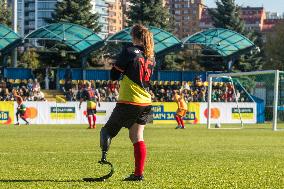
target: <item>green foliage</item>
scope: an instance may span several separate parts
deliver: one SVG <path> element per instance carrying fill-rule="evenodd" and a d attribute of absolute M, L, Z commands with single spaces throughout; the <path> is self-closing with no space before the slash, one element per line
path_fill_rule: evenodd
<path fill-rule="evenodd" d="M 122 129 L 118 136 L 113 139 L 108 155 L 109 161 L 115 165 L 115 173 L 107 182 L 83 183 L 81 178 L 98 176 L 109 172 L 108 167 L 96 163 L 100 159 L 99 134 L 100 126 L 94 130 L 88 130 L 86 125 L 37 125 L 14 127 L 0 125 L 0 163 L 0 188 L 19 188 L 23 189 L 40 188 L 70 188 L 74 189 L 89 188 L 113 188 L 117 189 L 126 188 L 136 189 L 140 188 L 151 189 L 212 188 L 216 189 L 233 188 L 283 188 L 284 163 L 283 165 L 284 153 L 283 142 L 284 132 L 273 133 L 267 125 L 248 125 L 249 129 L 235 130 L 209 130 L 200 125 L 192 125 L 184 130 L 174 130 L 175 125 L 148 125 L 145 129 L 145 141 L 148 148 L 144 182 L 125 182 L 121 180 L 134 170 L 133 146 L 128 138 L 128 129 Z"/>
<path fill-rule="evenodd" d="M 123 45 L 124 44 L 118 43 L 119 44 L 109 42 L 106 46 L 102 47 L 99 51 L 94 51 L 96 52 L 91 53 L 90 57 L 88 61 L 89 62 L 89 66 L 92 67 L 98 68 L 98 67 L 106 69 L 110 69 L 114 59 L 115 59 L 117 55 L 121 52 Z"/>
<path fill-rule="evenodd" d="M 88 28 L 92 30 L 96 33 L 100 32 L 102 27 L 99 23 L 99 14 L 97 13 L 93 13 L 92 10 L 93 7 L 91 3 L 91 0 L 61 0 L 63 1 L 58 1 L 56 5 L 55 11 L 52 15 L 52 20 L 46 20 L 50 23 L 64 22 L 68 22 L 80 25 Z M 76 54 L 72 53 L 63 53 L 69 51 L 70 49 L 65 45 L 63 45 L 57 42 L 56 43 L 57 47 L 61 53 L 59 55 L 52 57 L 51 64 L 56 64 L 57 67 L 59 61 L 63 66 L 67 64 L 72 66 L 73 67 L 80 67 L 81 63 Z"/>
<path fill-rule="evenodd" d="M 247 37 L 253 42 L 261 49 L 261 53 L 256 53 L 252 54 L 248 53 L 244 56 L 239 57 L 235 63 L 233 67 L 234 70 L 245 71 L 261 70 L 264 63 L 263 56 L 263 50 L 262 37 L 260 32 L 252 31 L 248 31 L 245 29 L 245 25 L 244 21 L 240 18 L 240 7 L 235 4 L 235 0 L 221 0 L 216 2 L 217 8 L 215 9 L 209 9 L 209 13 L 211 16 L 215 27 L 229 29 L 237 32 Z"/>
<path fill-rule="evenodd" d="M 32 48 L 28 48 L 22 55 L 20 59 L 21 64 L 18 66 L 25 66 L 23 67 L 34 69 L 39 68 L 40 64 L 39 60 L 39 56 L 36 51 L 36 50 Z"/>
<path fill-rule="evenodd" d="M 213 21 L 213 25 L 218 28 L 224 28 L 228 29 L 233 30 L 241 34 L 245 34 L 245 29 L 243 20 L 241 20 L 240 15 L 239 7 L 235 4 L 235 0 L 219 0 L 221 1 L 216 1 L 217 9 L 208 9 Z"/>
<path fill-rule="evenodd" d="M 201 65 L 197 63 L 197 58 L 195 53 L 191 50 L 187 50 L 189 49 L 177 52 L 175 52 L 171 53 L 165 56 L 165 59 L 162 65 L 161 69 L 164 70 L 169 70 L 184 71 L 188 70 L 193 71 L 204 71 L 205 68 L 201 66 Z"/>
<path fill-rule="evenodd" d="M 130 6 L 128 13 L 127 11 L 128 20 L 128 24 L 131 26 L 137 23 L 140 23 L 147 26 L 155 26 L 162 29 L 169 31 L 171 30 L 170 15 L 169 10 L 163 7 L 163 5 L 162 0 L 130 0 L 131 5 Z"/>
<path fill-rule="evenodd" d="M 98 32 L 101 31 L 101 26 L 98 21 L 99 17 L 98 13 L 92 13 L 92 7 L 91 0 L 61 0 L 63 1 L 58 1 L 56 5 L 55 11 L 52 15 L 52 19 L 51 22 L 68 22 L 81 25 L 93 30 L 94 32 Z"/>
<path fill-rule="evenodd" d="M 267 64 L 265 66 L 266 69 L 275 69 L 284 70 L 284 56 L 283 52 L 284 46 L 284 23 L 282 23 L 275 26 L 274 31 L 268 34 L 267 37 L 265 47 L 265 51 L 267 60 Z"/>
<path fill-rule="evenodd" d="M 11 7 L 9 7 L 6 0 L 0 0 L 0 8 L 1 6 L 0 13 L 0 24 L 2 24 L 6 25 L 10 27 L 12 26 L 12 11 Z"/>

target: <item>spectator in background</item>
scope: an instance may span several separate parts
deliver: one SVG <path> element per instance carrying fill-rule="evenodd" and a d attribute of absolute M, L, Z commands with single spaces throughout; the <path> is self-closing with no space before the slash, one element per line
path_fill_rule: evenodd
<path fill-rule="evenodd" d="M 185 90 L 183 89 L 190 90 L 190 88 L 188 84 L 188 82 L 184 82 L 186 81 L 182 82 L 182 89 Z"/>
<path fill-rule="evenodd" d="M 115 85 L 113 81 L 109 81 L 108 84 L 108 89 L 110 89 L 110 91 L 112 94 L 115 90 Z"/>
<path fill-rule="evenodd" d="M 4 101 L 5 89 L 4 88 L 0 88 L 0 101 Z"/>
<path fill-rule="evenodd" d="M 19 88 L 22 88 L 26 86 L 26 84 L 24 80 L 21 80 L 20 85 L 19 83 Z"/>
<path fill-rule="evenodd" d="M 1 79 L 0 86 L 0 88 L 5 89 L 6 87 L 6 83 L 4 79 Z"/>
<path fill-rule="evenodd" d="M 33 89 L 33 83 L 32 79 L 30 79 L 28 80 L 27 89 L 30 91 L 34 90 Z"/>
<path fill-rule="evenodd" d="M 71 88 L 72 90 L 72 84 L 71 80 L 67 80 L 64 85 L 64 89 L 63 90 L 65 93 L 69 91 Z"/>
<path fill-rule="evenodd" d="M 68 89 L 70 90 L 66 91 L 66 94 L 65 94 L 67 101 L 73 101 L 74 99 L 73 98 L 73 94 L 72 89 Z"/>
<path fill-rule="evenodd" d="M 39 83 L 37 79 L 35 79 L 33 85 L 32 91 L 35 92 L 40 91 L 41 88 Z"/>
<path fill-rule="evenodd" d="M 37 101 L 45 101 L 44 94 L 42 91 L 36 91 L 34 95 L 34 100 Z"/>
<path fill-rule="evenodd" d="M 201 81 L 200 77 L 196 77 L 193 82 L 181 82 L 167 81 L 163 82 L 159 81 L 154 81 L 149 88 L 149 93 L 153 102 L 172 102 L 173 93 L 174 89 L 180 87 L 183 91 L 182 93 L 186 102 L 207 102 L 208 83 Z M 101 101 L 108 102 L 114 102 L 118 100 L 119 83 L 116 81 L 112 82 L 108 81 L 91 81 L 91 88 L 95 90 L 101 97 Z M 221 82 L 213 82 L 212 89 L 212 102 L 235 102 L 236 98 L 234 93 L 234 89 L 231 83 Z M 80 100 L 80 89 L 84 87 L 83 81 L 79 81 L 79 84 L 71 83 L 72 89 L 67 98 L 71 100 Z M 240 91 L 236 90 L 237 97 L 240 101 L 247 102 L 251 101 L 245 91 Z M 67 95 L 67 90 L 63 87 L 65 94 Z M 66 84 L 70 85 L 71 81 Z"/>
<path fill-rule="evenodd" d="M 10 91 L 12 91 L 12 87 L 13 89 L 11 82 L 6 78 L 4 79 L 6 84 L 6 88 Z"/>

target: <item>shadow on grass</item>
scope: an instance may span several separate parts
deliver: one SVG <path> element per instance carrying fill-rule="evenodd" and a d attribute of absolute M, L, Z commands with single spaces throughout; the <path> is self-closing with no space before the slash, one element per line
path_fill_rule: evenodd
<path fill-rule="evenodd" d="M 2 179 L 1 178 L 0 183 L 17 183 L 26 182 L 24 183 L 33 182 L 86 182 L 83 179 L 79 180 L 81 179 L 75 180 L 59 180 L 53 179 L 55 180 L 49 179 Z"/>

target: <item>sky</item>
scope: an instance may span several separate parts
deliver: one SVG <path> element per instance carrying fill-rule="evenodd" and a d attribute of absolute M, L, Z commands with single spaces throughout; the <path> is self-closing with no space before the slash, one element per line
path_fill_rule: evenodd
<path fill-rule="evenodd" d="M 280 14 L 284 13 L 284 0 L 235 0 L 236 4 L 244 6 L 264 7 L 266 11 L 273 12 L 277 12 Z M 216 0 L 205 0 L 205 4 L 209 7 L 215 7 L 215 4 Z"/>

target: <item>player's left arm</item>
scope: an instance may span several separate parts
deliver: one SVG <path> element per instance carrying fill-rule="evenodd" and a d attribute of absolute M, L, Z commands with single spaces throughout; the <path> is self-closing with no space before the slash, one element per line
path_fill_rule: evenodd
<path fill-rule="evenodd" d="M 85 99 L 85 91 L 83 91 L 81 97 L 80 98 L 79 109 L 81 109 L 81 105 L 82 103 Z"/>
<path fill-rule="evenodd" d="M 79 109 L 81 109 L 81 105 L 84 100 L 83 98 L 80 98 Z"/>
<path fill-rule="evenodd" d="M 129 58 L 128 47 L 124 47 L 122 51 L 118 56 L 115 63 L 114 63 L 112 68 L 110 74 L 112 80 L 119 80 L 121 76 L 125 71 L 126 70 Z"/>

